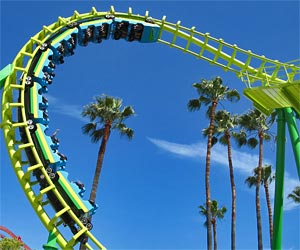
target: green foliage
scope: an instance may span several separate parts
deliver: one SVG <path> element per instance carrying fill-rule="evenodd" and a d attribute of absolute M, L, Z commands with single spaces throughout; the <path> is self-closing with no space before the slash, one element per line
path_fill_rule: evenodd
<path fill-rule="evenodd" d="M 24 250 L 25 248 L 23 247 L 23 243 L 22 243 L 15 239 L 9 238 L 2 238 L 4 239 L 0 239 L 0 249 L 3 250 Z"/>
<path fill-rule="evenodd" d="M 271 138 L 270 128 L 274 122 L 276 116 L 276 112 L 273 112 L 270 116 L 266 116 L 262 113 L 256 109 L 253 109 L 246 113 L 239 116 L 238 118 L 238 122 L 241 128 L 240 133 L 233 133 L 233 136 L 239 147 L 246 145 L 251 148 L 256 148 L 259 142 L 258 137 L 260 136 L 265 141 L 269 141 Z"/>
<path fill-rule="evenodd" d="M 268 165 L 266 164 L 262 167 L 261 172 L 261 185 L 262 185 L 266 182 L 271 183 L 275 178 L 275 174 L 272 173 L 272 169 L 271 165 Z M 249 185 L 247 186 L 250 188 L 253 186 L 255 186 L 258 178 L 258 167 L 256 167 L 253 171 L 253 175 L 246 178 L 245 183 Z"/>
<path fill-rule="evenodd" d="M 211 203 L 211 220 L 213 221 L 217 219 L 223 219 L 225 215 L 226 211 L 227 213 L 227 208 L 224 206 L 220 208 L 218 206 L 218 202 L 216 200 L 212 200 Z M 206 216 L 207 214 L 206 205 L 204 202 L 204 204 L 199 206 L 200 211 L 199 212 L 201 215 Z M 208 224 L 205 221 L 204 225 Z"/>
<path fill-rule="evenodd" d="M 231 115 L 230 113 L 225 110 L 221 110 L 217 112 L 216 111 L 214 122 L 214 128 L 213 132 L 212 145 L 216 144 L 218 142 L 222 144 L 223 145 L 227 145 L 227 141 L 226 136 L 230 136 L 234 133 L 236 133 L 232 130 L 238 125 L 238 116 L 236 115 Z M 205 128 L 207 129 L 202 130 L 203 135 L 207 137 L 208 133 L 209 128 Z"/>
<path fill-rule="evenodd" d="M 226 136 L 230 136 L 229 137 L 237 135 L 238 136 L 242 136 L 242 134 L 240 134 L 234 131 L 234 130 L 238 125 L 238 115 L 231 115 L 231 113 L 226 111 L 227 110 L 221 110 L 217 112 L 216 111 L 214 122 L 213 134 L 212 141 L 212 146 L 218 143 L 218 142 L 223 145 L 227 145 L 228 142 Z M 204 129 L 203 128 L 202 133 L 204 137 L 207 137 L 209 132 L 209 127 L 208 127 Z M 245 137 L 246 139 L 246 135 L 245 133 Z"/>
<path fill-rule="evenodd" d="M 293 199 L 295 203 L 300 203 L 300 186 L 296 186 L 292 192 L 292 194 L 291 192 L 288 196 L 289 199 Z"/>
<path fill-rule="evenodd" d="M 226 99 L 232 102 L 238 101 L 240 98 L 240 96 L 237 90 L 229 90 L 229 87 L 223 85 L 222 80 L 220 77 L 215 77 L 215 78 L 211 80 L 207 80 L 203 79 L 200 83 L 194 83 L 193 85 L 196 89 L 199 95 L 198 99 L 193 99 L 189 101 L 187 106 L 190 111 L 196 111 L 200 109 L 202 103 L 206 106 L 210 105 L 213 102 L 218 102 Z M 211 109 L 208 109 L 208 117 L 209 115 L 209 110 Z"/>
<path fill-rule="evenodd" d="M 124 120 L 135 114 L 135 112 L 131 106 L 127 106 L 122 109 L 122 100 L 118 98 L 117 98 L 104 95 L 100 96 L 96 96 L 94 102 L 84 107 L 82 114 L 83 117 L 87 117 L 90 119 L 90 123 L 85 124 L 82 128 L 82 133 L 90 135 L 92 142 L 96 143 L 103 137 L 104 133 L 104 128 L 108 123 L 112 130 L 116 129 L 120 132 L 121 136 L 126 135 L 130 140 L 134 135 L 134 131 L 130 128 L 129 128 L 124 124 Z"/>
<path fill-rule="evenodd" d="M 262 113 L 258 110 L 257 109 L 253 109 L 239 117 L 239 124 L 249 132 L 264 131 L 268 131 L 273 123 L 277 112 L 273 112 L 270 116 L 267 116 Z"/>

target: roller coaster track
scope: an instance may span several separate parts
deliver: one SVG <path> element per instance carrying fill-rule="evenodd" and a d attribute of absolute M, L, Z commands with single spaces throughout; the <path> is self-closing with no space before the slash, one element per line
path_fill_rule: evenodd
<path fill-rule="evenodd" d="M 41 221 L 62 249 L 73 249 L 80 237 L 84 234 L 88 237 L 89 241 L 86 245 L 88 249 L 105 249 L 92 233 L 83 225 L 79 218 L 75 215 L 53 183 L 46 171 L 40 158 L 30 133 L 25 112 L 24 92 L 25 88 L 25 80 L 33 60 L 39 49 L 51 36 L 57 34 L 69 24 L 77 22 L 83 23 L 103 18 L 109 13 L 116 17 L 134 21 L 144 21 L 150 17 L 148 11 L 142 16 L 133 14 L 130 7 L 127 13 L 115 12 L 113 5 L 109 12 L 99 12 L 94 8 L 88 13 L 81 14 L 75 11 L 73 15 L 67 18 L 59 17 L 56 22 L 48 26 L 43 26 L 42 30 L 30 39 L 19 52 L 12 64 L 1 71 L 0 80 L 0 88 L 3 87 L 2 110 L 2 128 L 11 162 L 20 184 L 30 203 Z M 240 48 L 236 45 L 229 44 L 222 40 L 211 37 L 209 33 L 196 32 L 195 27 L 189 28 L 181 26 L 179 21 L 175 24 L 167 22 L 165 16 L 161 19 L 150 18 L 156 25 L 160 26 L 160 32 L 158 42 L 180 50 L 196 57 L 207 61 L 211 64 L 221 67 L 225 71 L 233 71 L 245 84 L 244 94 L 253 101 L 256 106 L 265 113 L 269 113 L 276 108 L 292 108 L 299 114 L 300 109 L 299 105 L 300 101 L 299 93 L 300 85 L 299 75 L 300 71 L 299 65 L 284 63 L 266 58 Z M 78 232 L 68 239 L 63 234 L 59 226 L 63 223 L 61 217 L 66 212 L 79 227 Z M 45 194 L 52 191 L 63 207 L 60 211 L 50 212 L 44 208 L 48 202 L 44 200 Z M 38 183 L 31 174 L 38 169 L 44 175 L 48 185 L 37 192 L 35 187 Z M 25 158 L 25 152 L 28 148 L 32 151 L 36 164 L 32 165 Z M 20 128 L 24 130 L 28 141 L 23 143 L 18 132 Z M 16 115 L 19 111 L 22 119 Z M 21 98 L 16 98 L 20 94 Z"/>
<path fill-rule="evenodd" d="M 30 249 L 24 242 L 23 243 L 20 236 L 17 236 L 12 232 L 8 229 L 3 226 L 0 226 L 0 231 L 2 231 L 9 235 L 12 238 L 18 241 L 23 244 L 23 248 L 27 250 L 31 250 Z M 5 238 L 5 235 L 0 234 L 0 238 Z"/>

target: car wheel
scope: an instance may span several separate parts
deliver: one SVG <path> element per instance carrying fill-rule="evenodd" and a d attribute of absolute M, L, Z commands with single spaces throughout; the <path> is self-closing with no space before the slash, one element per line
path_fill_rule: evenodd
<path fill-rule="evenodd" d="M 71 28 L 69 29 L 74 28 L 78 26 L 78 23 L 77 22 L 74 22 L 67 24 L 67 28 Z"/>
<path fill-rule="evenodd" d="M 47 43 L 43 43 L 40 48 L 41 51 L 46 51 L 48 46 Z"/>
<path fill-rule="evenodd" d="M 85 225 L 88 223 L 88 219 L 86 217 L 82 217 L 81 220 L 82 224 Z"/>
<path fill-rule="evenodd" d="M 51 178 L 52 180 L 55 179 L 56 174 L 54 173 L 49 173 L 50 180 Z"/>
<path fill-rule="evenodd" d="M 86 226 L 89 232 L 91 229 L 92 231 L 93 225 L 92 223 L 87 223 Z"/>
<path fill-rule="evenodd" d="M 52 173 L 52 168 L 51 167 L 47 167 L 46 170 L 46 171 L 48 174 Z"/>
<path fill-rule="evenodd" d="M 112 14 L 106 14 L 105 17 L 107 19 L 114 19 L 116 17 Z"/>
<path fill-rule="evenodd" d="M 32 77 L 31 76 L 27 76 L 25 80 L 25 85 L 29 87 L 32 87 L 33 85 Z"/>

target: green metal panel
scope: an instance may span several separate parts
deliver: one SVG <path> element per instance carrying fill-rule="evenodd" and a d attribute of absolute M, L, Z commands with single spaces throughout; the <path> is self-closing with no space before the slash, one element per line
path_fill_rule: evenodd
<path fill-rule="evenodd" d="M 299 181 L 300 179 L 300 137 L 298 129 L 299 125 L 297 126 L 295 117 L 293 111 L 290 109 L 287 108 L 284 110 L 285 114 L 285 119 L 287 123 L 291 141 L 292 146 L 294 154 L 296 164 L 298 175 Z"/>
<path fill-rule="evenodd" d="M 282 84 L 277 86 L 248 88 L 244 89 L 244 95 L 248 97 L 252 101 L 256 107 L 264 113 L 269 114 L 275 109 L 284 108 L 293 108 L 300 115 L 300 82 L 290 83 Z"/>
<path fill-rule="evenodd" d="M 0 89 L 2 89 L 4 85 L 6 78 L 11 74 L 12 70 L 12 66 L 13 65 L 9 64 L 7 66 L 3 68 L 0 72 Z"/>
<path fill-rule="evenodd" d="M 77 203 L 76 199 L 74 199 L 73 195 L 69 190 L 70 187 L 68 187 L 64 184 L 66 183 L 64 182 L 60 179 L 65 177 L 62 175 L 58 175 L 61 177 L 58 180 L 60 184 L 60 185 L 64 190 L 67 194 L 69 198 L 70 198 L 77 208 L 77 209 L 81 209 L 80 205 Z"/>

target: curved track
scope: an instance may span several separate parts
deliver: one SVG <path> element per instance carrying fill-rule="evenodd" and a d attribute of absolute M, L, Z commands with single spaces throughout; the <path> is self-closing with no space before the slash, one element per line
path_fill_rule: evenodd
<path fill-rule="evenodd" d="M 30 78 L 33 72 L 42 73 L 43 67 L 48 67 L 48 73 L 51 73 L 47 57 L 53 51 L 52 57 L 55 57 L 55 52 L 44 44 L 58 44 L 70 37 L 71 33 L 79 34 L 80 30 L 75 26 L 78 22 L 82 26 L 92 24 L 97 28 L 109 13 L 117 18 L 129 20 L 131 22 L 144 22 L 149 20 L 160 28 L 158 42 L 180 50 L 184 52 L 207 61 L 212 64 L 221 67 L 226 71 L 233 71 L 246 85 L 244 92 L 255 104 L 259 109 L 266 113 L 270 113 L 274 108 L 293 108 L 299 115 L 300 109 L 300 98 L 297 94 L 300 88 L 300 82 L 299 78 L 300 66 L 284 63 L 261 56 L 227 43 L 221 39 L 212 38 L 209 34 L 196 31 L 195 27 L 189 28 L 181 26 L 179 21 L 175 24 L 167 22 L 165 16 L 160 20 L 149 17 L 148 11 L 142 16 L 133 14 L 131 8 L 125 13 L 116 12 L 112 6 L 109 12 L 99 12 L 93 7 L 90 13 L 79 14 L 76 10 L 71 17 L 65 18 L 59 17 L 58 21 L 48 26 L 44 26 L 42 30 L 30 39 L 20 51 L 12 64 L 4 72 L 6 80 L 4 86 L 2 104 L 2 127 L 8 151 L 14 170 L 23 189 L 34 210 L 48 231 L 55 237 L 57 242 L 62 249 L 72 249 L 80 240 L 84 236 L 88 238 L 87 249 L 105 249 L 68 204 L 44 165 L 46 160 L 41 157 L 41 151 L 45 152 L 51 150 L 53 146 L 46 134 L 47 118 L 40 114 L 43 108 L 31 107 L 41 96 L 36 92 L 40 91 L 35 87 L 28 91 L 28 86 L 32 83 Z M 72 230 L 72 236 L 67 239 L 61 229 L 66 217 L 71 219 L 78 231 Z M 33 134 L 32 129 L 32 119 L 28 117 L 28 108 L 32 111 L 34 120 L 41 118 L 40 125 Z M 61 205 L 49 212 L 49 197 L 58 201 Z M 34 86 L 41 86 L 43 91 L 47 91 L 49 83 L 35 81 L 39 83 Z M 43 177 L 43 186 L 40 180 L 36 178 L 37 174 Z M 56 58 L 58 65 L 60 59 Z"/>
<path fill-rule="evenodd" d="M 28 246 L 23 242 L 22 241 L 20 236 L 17 236 L 12 232 L 8 229 L 3 226 L 0 226 L 0 231 L 2 231 L 9 235 L 12 238 L 17 240 L 23 244 L 24 249 L 29 250 L 30 250 L 30 247 Z M 0 238 L 5 238 L 5 236 L 1 234 L 0 233 Z"/>

